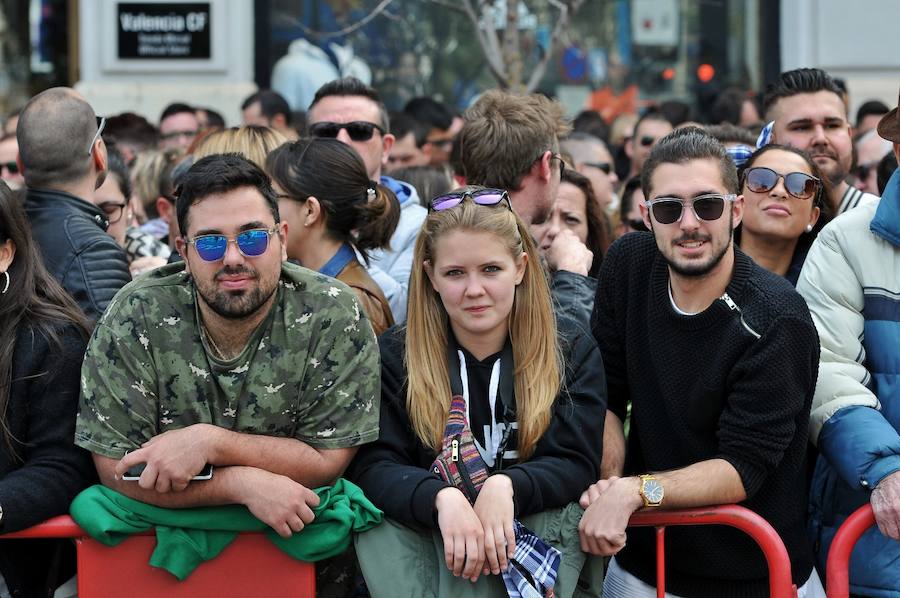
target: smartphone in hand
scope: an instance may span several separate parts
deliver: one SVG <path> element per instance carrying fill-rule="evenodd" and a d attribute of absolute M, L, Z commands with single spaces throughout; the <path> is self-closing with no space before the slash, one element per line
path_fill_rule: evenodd
<path fill-rule="evenodd" d="M 138 481 L 146 466 L 146 463 L 139 463 L 128 469 L 122 477 L 123 480 L 128 481 Z M 210 480 L 212 477 L 212 473 L 213 469 L 212 465 L 207 463 L 198 474 L 193 477 L 192 480 Z"/>

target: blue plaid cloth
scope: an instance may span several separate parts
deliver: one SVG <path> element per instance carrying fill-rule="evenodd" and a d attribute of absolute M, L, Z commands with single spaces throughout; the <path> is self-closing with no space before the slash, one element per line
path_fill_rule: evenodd
<path fill-rule="evenodd" d="M 518 520 L 513 521 L 516 546 L 514 555 L 502 576 L 510 598 L 545 598 L 555 584 L 558 570 L 561 560 L 561 553 L 545 542 L 533 532 L 521 524 Z"/>
<path fill-rule="evenodd" d="M 749 159 L 753 153 L 754 150 L 748 146 L 744 145 L 739 145 L 725 149 L 735 164 L 738 168 L 742 167 Z"/>
<path fill-rule="evenodd" d="M 774 121 L 771 121 L 763 128 L 758 137 L 756 145 L 757 149 L 761 148 L 771 143 L 772 132 L 774 125 Z"/>

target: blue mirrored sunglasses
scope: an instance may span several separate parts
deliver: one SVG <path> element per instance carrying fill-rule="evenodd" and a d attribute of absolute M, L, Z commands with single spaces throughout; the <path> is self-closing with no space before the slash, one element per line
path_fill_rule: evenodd
<path fill-rule="evenodd" d="M 453 192 L 436 197 L 432 199 L 429 205 L 431 211 L 444 211 L 455 207 L 463 202 L 466 198 L 470 198 L 473 202 L 479 205 L 490 206 L 496 205 L 505 201 L 508 208 L 512 210 L 507 191 L 499 189 L 480 189 L 473 191 L 468 191 Z"/>
<path fill-rule="evenodd" d="M 188 245 L 193 244 L 199 257 L 205 261 L 211 262 L 223 260 L 229 243 L 234 241 L 243 257 L 257 257 L 265 253 L 267 249 L 270 235 L 278 229 L 274 228 L 269 230 L 259 229 L 244 231 L 233 237 L 217 234 L 201 235 L 187 241 Z"/>

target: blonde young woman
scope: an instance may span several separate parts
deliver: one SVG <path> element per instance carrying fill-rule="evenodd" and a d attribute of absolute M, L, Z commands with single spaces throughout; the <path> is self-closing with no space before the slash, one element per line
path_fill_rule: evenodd
<path fill-rule="evenodd" d="M 579 494 L 593 481 L 599 466 L 606 401 L 603 368 L 595 342 L 566 320 L 555 321 L 547 282 L 528 230 L 511 209 L 506 191 L 469 188 L 433 199 L 416 244 L 410 286 L 407 326 L 393 328 L 382 336 L 382 396 L 379 440 L 361 448 L 349 473 L 387 517 L 381 526 L 357 537 L 356 546 L 361 568 L 372 596 L 507 596 L 502 572 L 515 566 L 509 559 L 515 552 L 514 516 L 563 554 L 554 595 L 571 596 L 584 559 L 578 545 Z M 430 469 L 442 446 L 452 396 L 464 397 L 469 428 L 488 475 L 474 503 Z"/>

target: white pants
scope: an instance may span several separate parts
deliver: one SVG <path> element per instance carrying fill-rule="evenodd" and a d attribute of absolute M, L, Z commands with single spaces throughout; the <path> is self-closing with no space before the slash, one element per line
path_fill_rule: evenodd
<path fill-rule="evenodd" d="M 613 557 L 609 564 L 604 583 L 603 598 L 656 598 L 656 588 L 648 584 L 621 568 Z M 798 590 L 797 598 L 826 598 L 826 594 L 814 567 L 809 578 Z M 682 597 L 666 592 L 666 598 L 680 598 Z"/>

